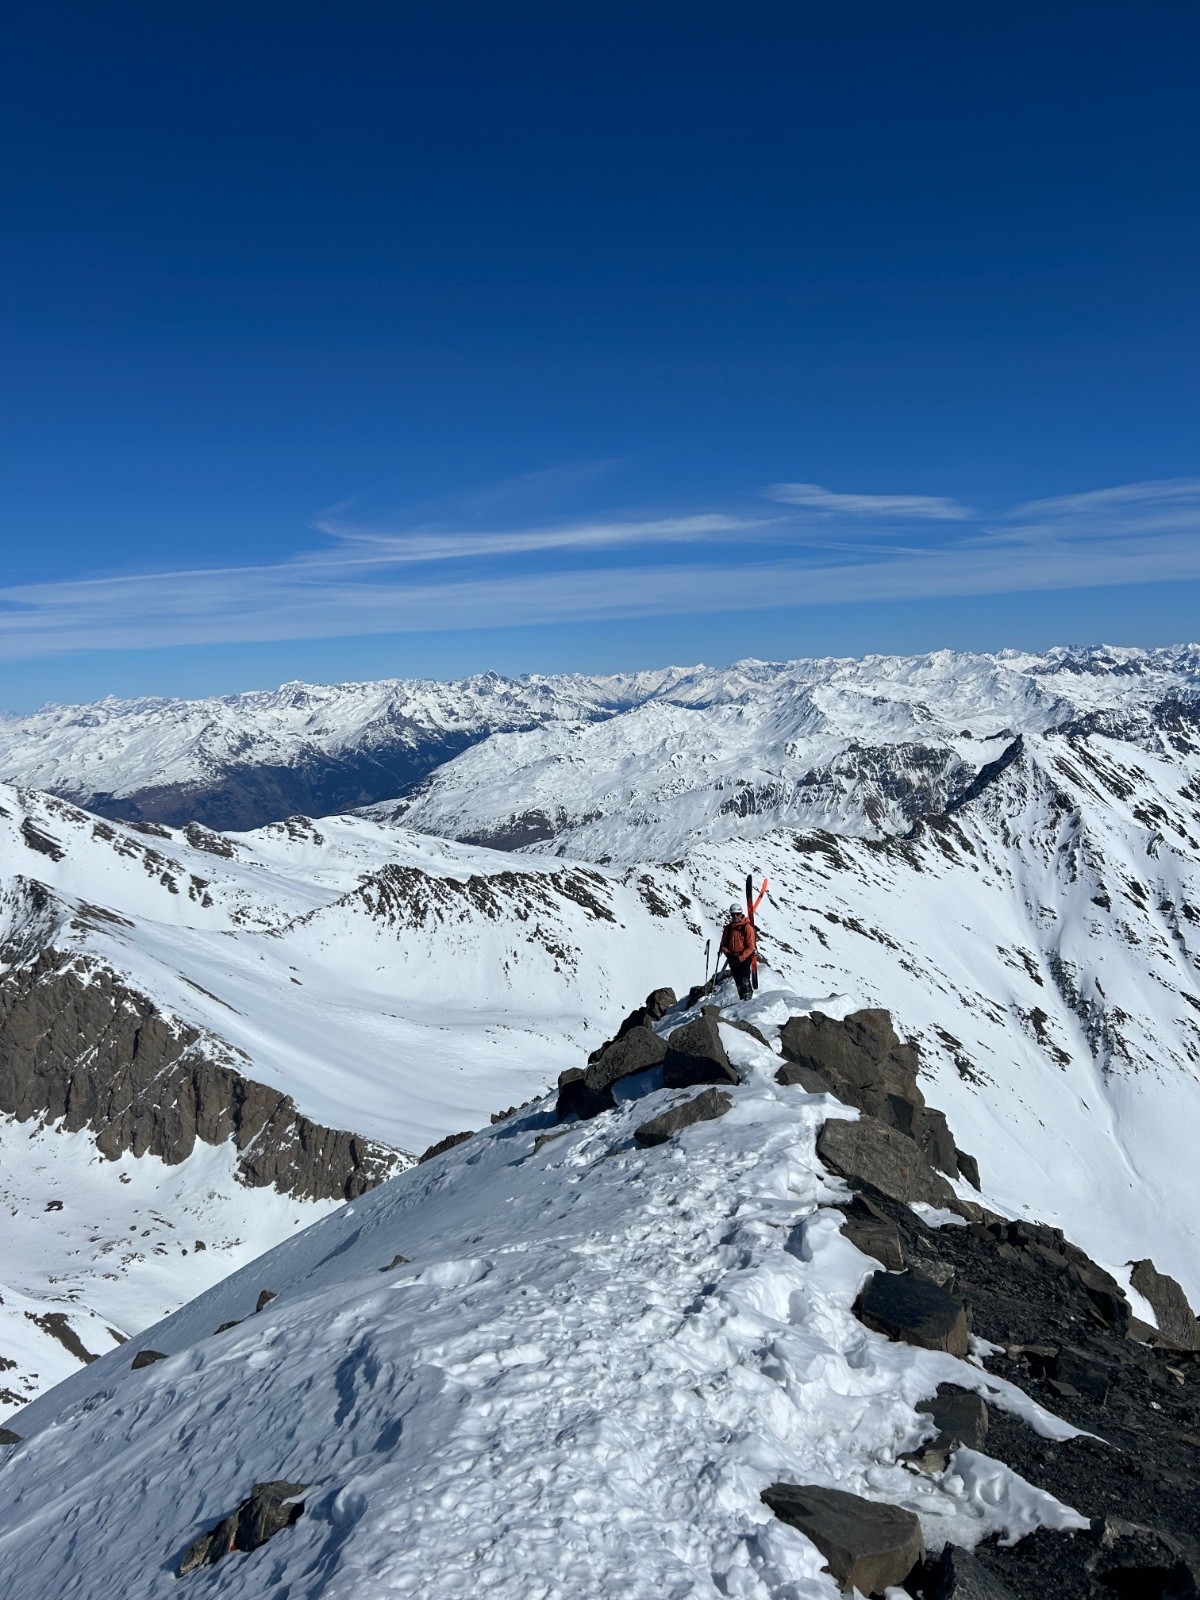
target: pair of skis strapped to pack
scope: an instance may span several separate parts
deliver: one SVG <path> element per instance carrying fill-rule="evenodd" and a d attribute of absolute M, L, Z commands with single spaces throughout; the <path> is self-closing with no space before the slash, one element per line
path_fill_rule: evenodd
<path fill-rule="evenodd" d="M 756 898 L 754 890 L 753 874 L 747 874 L 745 888 L 748 923 L 755 932 L 755 946 L 751 961 L 752 987 L 758 989 L 758 970 L 757 937 L 755 919 L 756 913 L 765 898 L 769 880 L 764 877 Z"/>

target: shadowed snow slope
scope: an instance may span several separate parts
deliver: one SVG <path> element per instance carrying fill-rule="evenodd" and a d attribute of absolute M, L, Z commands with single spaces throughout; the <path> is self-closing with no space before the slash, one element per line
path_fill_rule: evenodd
<path fill-rule="evenodd" d="M 479 1592 L 525 1600 L 604 1596 L 834 1597 L 836 1590 L 815 1549 L 761 1505 L 760 1491 L 778 1478 L 835 1486 L 914 1509 L 931 1546 L 1084 1521 L 986 1456 L 962 1449 L 943 1476 L 915 1476 L 896 1461 L 929 1431 L 913 1407 L 945 1380 L 975 1389 L 1059 1439 L 1073 1431 L 970 1362 L 889 1342 L 854 1319 L 850 1306 L 874 1264 L 838 1234 L 839 1215 L 819 1208 L 841 1191 L 814 1157 L 814 1136 L 832 1102 L 774 1084 L 775 1055 L 742 1033 L 722 1030 L 744 1076 L 728 1115 L 649 1152 L 632 1145 L 633 1128 L 678 1097 L 661 1089 L 537 1145 L 553 1123 L 544 1101 L 352 1203 L 42 1398 L 16 1420 L 25 1442 L 0 1458 L 0 1571 L 21 1600 L 161 1596 L 188 1544 L 240 1503 L 254 1482 L 282 1477 L 307 1485 L 304 1516 L 265 1548 L 188 1577 L 188 1594 L 324 1600 L 389 1594 L 448 1600 Z M 763 1025 L 806 1004 L 780 992 L 753 1012 Z M 146 1346 L 168 1358 L 132 1372 L 133 1352 Z M 255 1313 L 261 1289 L 277 1296 Z"/>

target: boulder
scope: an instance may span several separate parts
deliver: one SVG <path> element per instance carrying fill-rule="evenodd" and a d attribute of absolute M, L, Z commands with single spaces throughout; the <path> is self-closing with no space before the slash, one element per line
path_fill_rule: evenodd
<path fill-rule="evenodd" d="M 665 1087 L 680 1088 L 709 1083 L 723 1083 L 736 1084 L 740 1081 L 720 1040 L 718 1027 L 719 1013 L 716 1007 L 705 1007 L 698 1017 L 669 1034 L 663 1065 Z"/>
<path fill-rule="evenodd" d="M 899 1229 L 870 1198 L 862 1194 L 856 1194 L 852 1200 L 841 1207 L 845 1217 L 841 1231 L 847 1239 L 865 1254 L 872 1256 L 890 1271 L 901 1271 L 907 1265 Z"/>
<path fill-rule="evenodd" d="M 775 1483 L 762 1494 L 763 1501 L 780 1519 L 804 1534 L 818 1549 L 843 1593 L 856 1588 L 863 1595 L 882 1595 L 886 1588 L 902 1583 L 925 1553 L 918 1517 L 910 1511 L 829 1488 Z"/>
<path fill-rule="evenodd" d="M 1016 1600 L 1013 1592 L 966 1551 L 947 1545 L 939 1555 L 927 1559 L 908 1581 L 907 1588 L 916 1600 Z"/>
<path fill-rule="evenodd" d="M 588 1083 L 586 1073 L 580 1069 L 569 1069 L 560 1074 L 556 1107 L 556 1116 L 560 1121 L 572 1116 L 587 1121 L 605 1111 L 615 1109 L 615 1100 L 610 1086 L 596 1091 Z"/>
<path fill-rule="evenodd" d="M 248 1552 L 258 1548 L 281 1531 L 295 1523 L 304 1512 L 304 1502 L 296 1498 L 304 1492 L 308 1485 L 280 1480 L 257 1483 L 236 1510 L 187 1548 L 175 1573 L 181 1578 L 205 1565 L 212 1565 L 233 1551 Z"/>
<path fill-rule="evenodd" d="M 894 1339 L 928 1349 L 944 1351 L 959 1357 L 965 1357 L 969 1349 L 969 1335 L 966 1311 L 962 1303 L 944 1289 L 910 1270 L 900 1274 L 878 1272 L 873 1274 L 860 1295 L 855 1307 L 856 1314 L 865 1325 Z"/>
<path fill-rule="evenodd" d="M 937 1441 L 951 1451 L 961 1445 L 976 1451 L 983 1451 L 988 1429 L 989 1417 L 987 1405 L 978 1393 L 949 1384 L 940 1384 L 936 1395 L 918 1403 L 917 1410 L 929 1415 L 939 1431 Z"/>
<path fill-rule="evenodd" d="M 689 1100 L 671 1107 L 667 1111 L 636 1128 L 634 1135 L 636 1142 L 644 1146 L 655 1146 L 666 1142 L 680 1129 L 702 1121 L 713 1120 L 726 1114 L 732 1108 L 732 1098 L 728 1093 L 715 1089 L 708 1089 Z"/>
<path fill-rule="evenodd" d="M 673 1007 L 677 1004 L 677 998 L 672 988 L 664 986 L 656 989 L 647 995 L 644 1006 L 647 1015 L 651 1021 L 658 1021 Z"/>
<path fill-rule="evenodd" d="M 868 1182 L 891 1198 L 910 1204 L 915 1201 L 957 1210 L 958 1202 L 950 1184 L 933 1169 L 912 1140 L 871 1116 L 863 1116 L 854 1122 L 838 1119 L 827 1120 L 818 1136 L 817 1151 L 823 1162 L 846 1178 L 852 1184 Z"/>
<path fill-rule="evenodd" d="M 144 1348 L 135 1355 L 131 1363 L 131 1370 L 140 1370 L 157 1362 L 167 1359 L 165 1353 L 149 1348 Z"/>
<path fill-rule="evenodd" d="M 255 1308 L 256 1313 L 260 1312 L 272 1301 L 277 1297 L 276 1291 L 268 1289 L 262 1289 L 257 1298 Z"/>
<path fill-rule="evenodd" d="M 798 1084 L 810 1093 L 827 1092 L 914 1141 L 931 1164 L 954 1177 L 959 1174 L 958 1153 L 943 1113 L 928 1108 L 916 1081 L 920 1063 L 915 1047 L 898 1039 L 888 1011 L 867 1008 L 838 1021 L 819 1012 L 790 1019 L 781 1030 L 780 1043 L 785 1059 L 775 1076 L 780 1084 Z"/>
<path fill-rule="evenodd" d="M 1174 1278 L 1158 1272 L 1152 1260 L 1144 1259 L 1134 1263 L 1131 1278 L 1132 1286 L 1149 1301 L 1154 1310 L 1159 1333 L 1178 1348 L 1191 1350 L 1200 1349 L 1200 1325 L 1188 1302 L 1185 1292 Z"/>
<path fill-rule="evenodd" d="M 583 1074 L 592 1091 L 601 1091 L 624 1078 L 637 1074 L 661 1063 L 667 1054 L 669 1046 L 645 1023 L 636 1026 L 606 1047 Z"/>
<path fill-rule="evenodd" d="M 21 1436 L 9 1429 L 4 1427 L 0 1427 L 0 1447 L 9 1447 L 17 1445 L 21 1442 Z"/>
<path fill-rule="evenodd" d="M 667 1045 L 645 1022 L 639 1022 L 602 1048 L 584 1070 L 570 1069 L 560 1076 L 556 1114 L 560 1121 L 571 1115 L 587 1120 L 615 1107 L 613 1084 L 659 1065 L 667 1054 Z"/>
<path fill-rule="evenodd" d="M 986 1404 L 978 1394 L 949 1384 L 941 1384 L 935 1396 L 918 1403 L 917 1410 L 929 1415 L 937 1428 L 937 1434 L 915 1451 L 905 1453 L 902 1458 L 926 1472 L 936 1473 L 944 1470 L 953 1451 L 960 1446 L 982 1451 L 988 1428 L 988 1412 Z"/>

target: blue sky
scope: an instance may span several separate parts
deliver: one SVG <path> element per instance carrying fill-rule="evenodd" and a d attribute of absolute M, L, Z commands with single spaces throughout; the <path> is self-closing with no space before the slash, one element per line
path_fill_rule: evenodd
<path fill-rule="evenodd" d="M 117 694 L 220 692 L 288 679 L 637 667 L 682 661 L 1073 642 L 1167 643 L 1200 635 L 1200 126 L 1194 106 L 1200 11 L 1191 0 L 972 7 L 959 4 L 529 5 L 67 5 L 48 1 L 6 14 L 0 64 L 5 229 L 0 258 L 0 707 Z"/>

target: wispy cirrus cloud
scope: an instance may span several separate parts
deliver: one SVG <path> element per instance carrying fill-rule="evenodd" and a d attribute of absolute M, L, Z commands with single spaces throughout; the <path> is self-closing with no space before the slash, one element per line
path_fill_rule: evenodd
<path fill-rule="evenodd" d="M 801 483 L 776 483 L 768 490 L 769 496 L 776 501 L 835 516 L 866 517 L 881 521 L 961 521 L 968 520 L 974 515 L 971 508 L 950 497 L 915 495 L 890 495 L 836 492 L 815 484 Z"/>
<path fill-rule="evenodd" d="M 318 521 L 327 543 L 277 561 L 244 566 L 196 567 L 0 587 L 0 658 L 21 659 L 81 650 L 153 648 L 488 628 L 822 605 L 1200 580 L 1200 478 L 1124 485 L 1027 503 L 987 517 L 941 497 L 821 494 L 855 506 L 824 507 L 832 520 L 869 517 L 879 542 L 840 541 L 802 500 L 793 514 L 702 510 L 655 516 L 624 515 L 486 530 L 445 527 L 376 527 L 329 512 Z M 914 504 L 955 507 L 954 512 L 913 512 Z"/>

